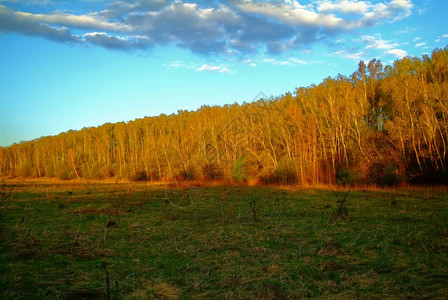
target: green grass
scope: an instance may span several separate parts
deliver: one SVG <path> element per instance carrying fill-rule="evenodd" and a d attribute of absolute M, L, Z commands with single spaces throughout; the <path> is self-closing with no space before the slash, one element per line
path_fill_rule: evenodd
<path fill-rule="evenodd" d="M 0 297 L 6 299 L 93 299 L 174 299 L 178 296 L 182 299 L 294 299 L 306 297 L 335 298 L 445 298 L 448 294 L 448 196 L 444 191 L 351 191 L 346 204 L 348 218 L 334 219 L 333 214 L 338 207 L 337 198 L 331 191 L 313 190 L 285 190 L 263 187 L 216 187 L 181 189 L 138 185 L 25 185 L 15 186 L 11 201 L 2 210 L 2 231 L 0 239 Z M 109 278 L 109 292 L 106 281 L 106 271 Z"/>

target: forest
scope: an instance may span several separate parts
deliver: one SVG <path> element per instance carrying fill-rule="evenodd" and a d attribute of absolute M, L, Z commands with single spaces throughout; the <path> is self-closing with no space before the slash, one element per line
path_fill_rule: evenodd
<path fill-rule="evenodd" d="M 319 84 L 299 88 L 293 93 L 287 93 L 279 97 L 247 103 L 221 106 L 204 106 L 196 111 L 180 111 L 176 114 L 150 117 L 67 132 L 0 148 L 0 175 L 5 177 L 77 179 L 91 179 L 98 180 L 110 178 L 133 181 L 162 181 L 183 180 L 245 182 L 264 184 L 291 184 L 306 185 L 329 184 L 371 184 L 385 186 L 404 184 L 447 184 L 448 177 L 448 46 L 421 57 L 406 57 L 386 66 L 379 60 L 373 59 L 367 63 L 361 61 L 354 73 L 349 76 L 328 77 Z"/>

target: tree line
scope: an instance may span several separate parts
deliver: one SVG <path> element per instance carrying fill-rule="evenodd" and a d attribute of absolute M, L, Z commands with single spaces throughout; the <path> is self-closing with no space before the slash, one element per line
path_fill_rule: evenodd
<path fill-rule="evenodd" d="M 72 131 L 0 148 L 0 175 L 10 177 L 56 177 L 62 179 L 86 178 L 91 179 L 120 178 L 137 181 L 194 180 L 231 180 L 240 182 L 255 180 L 262 183 L 299 184 L 318 184 L 337 183 L 341 184 L 368 183 L 383 185 L 393 185 L 401 183 L 448 183 L 448 47 L 420 57 L 406 57 L 386 67 L 376 58 L 367 63 L 360 62 L 356 71 L 350 76 L 339 75 L 334 78 L 328 77 L 319 84 L 297 89 L 294 94 L 288 93 L 277 98 L 263 99 L 249 103 L 220 106 L 204 106 L 196 111 L 180 111 L 176 114 L 146 118 Z"/>

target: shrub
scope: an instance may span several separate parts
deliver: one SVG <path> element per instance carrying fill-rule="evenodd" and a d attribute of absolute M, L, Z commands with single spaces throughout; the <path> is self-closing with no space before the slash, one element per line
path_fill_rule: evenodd
<path fill-rule="evenodd" d="M 54 177 L 59 178 L 57 179 L 67 180 L 73 177 L 71 171 L 69 171 L 65 164 L 59 161 L 60 162 L 57 162 L 54 168 Z"/>
<path fill-rule="evenodd" d="M 263 171 L 259 176 L 260 182 L 263 184 L 268 185 L 278 183 L 278 177 L 274 174 L 266 172 L 268 171 Z"/>
<path fill-rule="evenodd" d="M 89 169 L 89 173 L 88 175 L 89 179 L 102 179 L 102 177 L 100 173 L 100 164 L 98 163 L 96 163 L 92 165 L 93 166 Z"/>
<path fill-rule="evenodd" d="M 222 178 L 222 172 L 218 165 L 215 163 L 207 163 L 203 168 L 203 174 L 205 179 L 214 180 Z"/>
<path fill-rule="evenodd" d="M 369 171 L 368 178 L 371 183 L 375 183 L 382 186 L 396 186 L 402 182 L 402 176 L 400 176 L 398 170 L 398 166 L 394 163 L 390 163 L 386 164 L 384 163 L 378 162 L 373 165 Z"/>
<path fill-rule="evenodd" d="M 114 177 L 116 172 L 115 173 L 114 165 L 108 164 L 104 164 L 99 170 L 99 171 L 101 178 L 110 178 Z"/>
<path fill-rule="evenodd" d="M 275 170 L 275 174 L 277 179 L 279 183 L 284 184 L 293 184 L 297 183 L 296 165 L 293 159 L 286 155 L 279 160 L 277 166 Z"/>
<path fill-rule="evenodd" d="M 401 181 L 400 177 L 402 177 L 398 175 L 398 169 L 396 165 L 388 165 L 384 170 L 384 171 L 383 175 L 380 181 L 380 184 L 384 186 L 394 186 L 398 185 Z"/>
<path fill-rule="evenodd" d="M 245 155 L 242 155 L 237 158 L 232 169 L 232 176 L 234 180 L 238 182 L 242 182 L 246 181 L 247 177 L 247 164 Z"/>
<path fill-rule="evenodd" d="M 20 167 L 18 171 L 18 175 L 22 177 L 30 177 L 32 174 L 32 166 L 30 162 L 29 161 L 25 161 Z"/>
<path fill-rule="evenodd" d="M 195 170 L 192 166 L 188 166 L 187 169 L 180 172 L 178 177 L 179 177 L 180 180 L 185 181 L 190 180 L 194 180 L 196 177 Z"/>
<path fill-rule="evenodd" d="M 133 166 L 129 164 L 125 164 L 122 171 L 121 177 L 124 178 L 129 181 L 132 181 L 135 174 Z"/>
<path fill-rule="evenodd" d="M 54 177 L 54 165 L 51 163 L 50 163 L 46 165 L 45 170 L 45 176 L 49 178 Z"/>
<path fill-rule="evenodd" d="M 361 179 L 361 176 L 358 171 L 350 170 L 344 167 L 337 170 L 336 175 L 336 183 L 340 185 L 348 185 L 353 184 L 357 182 Z"/>
<path fill-rule="evenodd" d="M 133 176 L 132 176 L 131 180 L 134 181 L 147 181 L 148 179 L 148 178 L 147 174 L 145 170 L 137 170 Z"/>

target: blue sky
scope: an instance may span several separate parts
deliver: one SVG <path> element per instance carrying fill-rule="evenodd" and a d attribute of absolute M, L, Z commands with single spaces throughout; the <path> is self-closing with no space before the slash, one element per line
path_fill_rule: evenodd
<path fill-rule="evenodd" d="M 432 49 L 448 46 L 448 1 L 440 0 L 306 0 L 259 0 L 201 0 L 197 1 L 143 0 L 121 1 L 80 0 L 74 1 L 26 0 L 0 0 L 0 147 L 68 130 L 157 115 L 163 113 L 170 114 L 181 109 L 194 110 L 203 105 L 220 105 L 253 100 L 261 91 L 268 96 L 277 96 L 320 81 L 327 76 L 348 75 L 354 72 L 360 60 L 380 59 L 386 65 L 406 55 L 417 56 L 431 53 Z"/>

